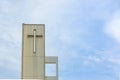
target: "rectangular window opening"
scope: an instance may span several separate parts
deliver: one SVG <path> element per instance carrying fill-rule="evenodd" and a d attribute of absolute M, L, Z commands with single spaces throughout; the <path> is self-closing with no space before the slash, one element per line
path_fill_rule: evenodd
<path fill-rule="evenodd" d="M 45 70 L 46 74 L 44 75 L 49 76 L 56 76 L 56 64 L 45 64 L 45 68 L 47 68 Z"/>

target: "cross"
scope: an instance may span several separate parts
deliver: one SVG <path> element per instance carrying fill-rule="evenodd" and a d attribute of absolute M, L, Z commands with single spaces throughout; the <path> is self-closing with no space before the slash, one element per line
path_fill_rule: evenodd
<path fill-rule="evenodd" d="M 33 52 L 35 55 L 36 51 L 36 37 L 43 37 L 43 35 L 36 35 L 36 29 L 33 29 L 33 35 L 28 35 L 28 39 L 29 37 L 33 37 L 33 41 L 34 45 L 33 44 L 34 48 L 33 46 Z"/>

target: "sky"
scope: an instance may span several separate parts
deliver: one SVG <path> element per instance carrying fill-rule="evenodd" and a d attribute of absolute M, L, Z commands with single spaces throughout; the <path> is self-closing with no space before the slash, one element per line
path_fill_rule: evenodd
<path fill-rule="evenodd" d="M 30 24 L 45 24 L 46 32 L 46 56 L 58 56 L 59 60 L 59 80 L 120 80 L 120 1 L 118 0 L 0 0 L 0 56 L 0 78 L 16 79 L 20 79 L 21 75 L 21 71 L 22 37 L 22 25 L 23 23 Z M 49 75 L 50 75 L 54 72 L 53 68 L 49 69 Z"/>

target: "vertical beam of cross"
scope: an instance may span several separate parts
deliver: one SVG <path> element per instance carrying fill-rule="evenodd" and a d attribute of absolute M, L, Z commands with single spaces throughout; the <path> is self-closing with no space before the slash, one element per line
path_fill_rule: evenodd
<path fill-rule="evenodd" d="M 33 52 L 35 55 L 36 51 L 36 29 L 34 29 L 33 32 L 34 37 L 33 44 L 34 42 Z"/>

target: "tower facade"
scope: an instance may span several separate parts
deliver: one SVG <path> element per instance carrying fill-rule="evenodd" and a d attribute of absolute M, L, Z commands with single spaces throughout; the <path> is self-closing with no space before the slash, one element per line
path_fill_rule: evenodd
<path fill-rule="evenodd" d="M 23 80 L 28 79 L 43 80 L 58 80 L 58 57 L 48 56 L 46 58 L 45 53 L 45 25 L 43 24 L 23 24 L 22 42 L 22 78 Z M 56 64 L 56 76 L 45 76 L 46 73 L 45 64 Z"/>

